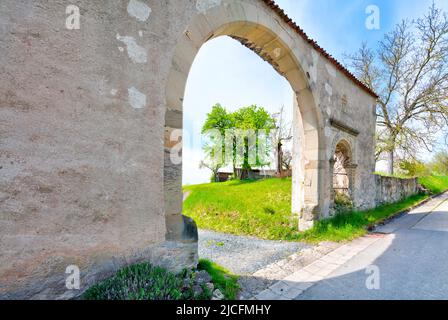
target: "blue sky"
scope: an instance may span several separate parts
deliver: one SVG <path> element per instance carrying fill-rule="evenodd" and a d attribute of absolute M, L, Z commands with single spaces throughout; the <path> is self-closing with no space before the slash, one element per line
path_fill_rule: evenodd
<path fill-rule="evenodd" d="M 230 110 L 253 104 L 265 107 L 269 111 L 274 113 L 284 104 L 288 115 L 292 117 L 292 91 L 286 80 L 275 72 L 270 65 L 234 40 L 227 37 L 219 37 L 204 44 L 195 60 L 189 75 L 184 100 L 184 123 L 183 184 L 195 184 L 209 181 L 210 171 L 199 169 L 199 163 L 202 157 L 200 138 L 200 129 L 211 107 L 218 102 Z M 367 42 L 373 48 L 385 33 L 392 29 L 395 24 L 406 18 L 416 18 L 421 16 L 431 4 L 433 0 L 383 0 L 379 1 L 363 0 L 280 0 L 276 1 L 296 23 L 312 38 L 337 59 L 343 62 L 343 55 L 357 50 L 363 42 Z M 367 15 L 365 11 L 368 5 L 376 5 L 380 10 L 380 30 L 368 30 L 365 26 Z M 436 0 L 436 4 L 448 12 L 448 0 Z"/>

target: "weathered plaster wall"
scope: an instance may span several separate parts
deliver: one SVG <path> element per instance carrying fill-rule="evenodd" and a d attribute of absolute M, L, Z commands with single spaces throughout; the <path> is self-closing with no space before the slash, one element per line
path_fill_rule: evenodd
<path fill-rule="evenodd" d="M 355 206 L 359 208 L 368 208 L 374 206 L 375 182 L 372 174 L 375 168 L 374 150 L 375 144 L 375 99 L 355 85 L 344 75 L 339 72 L 323 57 L 319 56 L 315 61 L 318 70 L 315 74 L 319 75 L 316 83 L 311 85 L 318 107 L 322 114 L 324 126 L 323 130 L 324 138 L 324 155 L 322 155 L 322 162 L 324 177 L 323 182 L 324 186 L 322 195 L 323 199 L 321 213 L 321 217 L 327 217 L 331 205 L 332 179 L 330 166 L 338 143 L 343 140 L 349 143 L 352 153 L 351 163 L 356 166 L 354 172 L 353 198 Z M 343 124 L 344 128 L 332 125 L 333 121 Z"/>
<path fill-rule="evenodd" d="M 348 142 L 351 150 L 351 163 L 354 167 L 354 174 L 353 185 L 351 186 L 354 205 L 358 208 L 370 208 L 374 206 L 375 188 L 375 181 L 372 174 L 375 168 L 374 150 L 375 146 L 375 119 L 376 121 L 375 108 L 376 102 L 369 95 L 355 87 L 347 78 L 340 74 L 335 76 L 333 72 L 329 72 L 330 75 L 322 85 L 324 89 L 321 91 L 320 104 L 320 109 L 324 112 L 325 122 L 324 134 L 327 145 L 325 158 L 328 159 L 327 163 L 331 162 L 336 149 L 337 144 L 342 141 Z M 326 183 L 324 209 L 323 207 L 324 216 L 326 216 L 331 205 L 332 182 Z M 333 120 L 342 123 L 348 130 L 342 130 L 338 126 L 332 125 Z M 323 64 L 325 69 L 331 69 L 331 65 Z M 331 172 L 330 163 L 326 172 Z"/>
<path fill-rule="evenodd" d="M 181 165 L 170 162 L 170 154 L 176 143 L 170 139 L 172 130 L 182 128 L 182 99 L 189 68 L 200 46 L 211 37 L 222 35 L 245 37 L 262 48 L 261 52 L 292 85 L 297 97 L 296 154 L 301 154 L 294 188 L 305 228 L 310 227 L 314 219 L 329 216 L 331 188 L 330 160 L 339 139 L 350 141 L 353 152 L 353 163 L 357 164 L 355 184 L 355 203 L 361 207 L 373 206 L 375 202 L 374 176 L 374 99 L 333 65 L 261 0 L 129 0 L 90 1 L 46 0 L 26 1 L 2 0 L 0 18 L 0 298 L 69 298 L 80 292 L 65 290 L 65 267 L 73 264 L 80 267 L 82 289 L 124 265 L 145 259 L 175 269 L 194 265 L 197 258 L 196 231 L 194 223 L 182 216 Z M 74 3 L 80 8 L 81 22 L 79 31 L 65 29 L 66 7 Z M 336 119 L 360 134 L 354 135 L 331 124 Z"/>
<path fill-rule="evenodd" d="M 80 267 L 82 288 L 123 265 L 144 259 L 175 268 L 192 265 L 196 259 L 196 243 L 183 242 L 166 242 L 163 183 L 163 133 L 165 110 L 164 86 L 170 61 L 170 52 L 191 8 L 178 6 L 185 1 L 146 1 L 151 11 L 148 17 L 139 19 L 128 12 L 129 1 L 75 1 L 53 0 L 28 1 L 2 0 L 0 14 L 0 274 L 0 298 L 24 297 L 31 298 L 70 296 L 79 292 L 65 290 L 65 267 L 74 264 Z M 66 7 L 75 3 L 81 10 L 81 30 L 65 29 Z"/>
<path fill-rule="evenodd" d="M 390 203 L 398 202 L 418 193 L 419 191 L 419 184 L 417 178 L 409 179 L 402 179 L 391 177 L 387 177 L 375 175 L 376 187 L 376 193 L 375 202 L 377 206 L 385 204 Z"/>

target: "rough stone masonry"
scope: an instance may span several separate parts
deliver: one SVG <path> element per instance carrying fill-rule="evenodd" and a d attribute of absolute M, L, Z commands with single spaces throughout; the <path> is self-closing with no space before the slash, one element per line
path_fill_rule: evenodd
<path fill-rule="evenodd" d="M 230 36 L 255 52 L 288 80 L 295 93 L 294 129 L 293 212 L 300 215 L 300 229 L 310 228 L 315 220 L 329 216 L 332 199 L 332 159 L 338 145 L 342 142 L 350 154 L 347 163 L 351 196 L 357 208 L 369 208 L 375 206 L 374 145 L 376 95 L 365 87 L 342 66 L 314 42 L 270 0 L 116 0 L 102 1 L 80 0 L 42 0 L 28 1 L 2 0 L 0 16 L 0 298 L 71 298 L 79 295 L 90 285 L 125 265 L 145 260 L 177 270 L 197 263 L 197 232 L 194 222 L 182 216 L 181 163 L 173 161 L 173 155 L 181 155 L 177 133 L 182 127 L 182 103 L 186 80 L 194 58 L 203 43 L 218 36 Z M 73 265 L 80 268 L 80 289 L 68 290 L 66 284 L 66 268 Z"/>

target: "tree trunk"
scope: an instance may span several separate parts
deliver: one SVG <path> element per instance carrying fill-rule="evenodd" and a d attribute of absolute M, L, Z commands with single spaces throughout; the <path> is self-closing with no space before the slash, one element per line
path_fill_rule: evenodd
<path fill-rule="evenodd" d="M 249 171 L 252 170 L 252 169 L 249 163 L 249 143 L 248 138 L 245 138 L 244 141 L 244 155 L 243 164 L 241 170 L 240 180 L 245 180 L 249 178 Z"/>
<path fill-rule="evenodd" d="M 282 174 L 282 165 L 283 159 L 282 144 L 280 143 L 278 143 L 277 148 L 277 173 L 280 177 Z"/>
<path fill-rule="evenodd" d="M 237 174 L 236 163 L 237 162 L 233 161 L 233 178 L 235 179 L 237 178 Z"/>
<path fill-rule="evenodd" d="M 233 137 L 233 142 L 232 140 L 233 145 L 232 156 L 233 174 L 233 178 L 236 179 L 237 179 L 236 159 L 236 139 L 237 138 Z"/>
<path fill-rule="evenodd" d="M 241 171 L 240 180 L 244 180 L 249 179 L 249 169 L 245 168 L 244 167 Z"/>
<path fill-rule="evenodd" d="M 389 152 L 388 150 L 388 167 L 387 174 L 392 175 L 394 174 L 394 150 L 390 150 Z"/>

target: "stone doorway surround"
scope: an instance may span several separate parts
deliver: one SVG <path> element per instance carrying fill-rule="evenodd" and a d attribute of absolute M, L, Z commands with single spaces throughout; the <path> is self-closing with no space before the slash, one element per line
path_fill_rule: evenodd
<path fill-rule="evenodd" d="M 181 188 L 182 170 L 182 163 L 172 164 L 172 153 L 177 153 L 181 148 L 181 137 L 183 110 L 183 98 L 189 71 L 198 52 L 204 43 L 211 39 L 222 36 L 229 36 L 256 53 L 289 82 L 295 94 L 293 130 L 294 134 L 292 194 L 292 212 L 299 216 L 299 230 L 306 230 L 312 227 L 315 220 L 328 217 L 333 203 L 332 176 L 332 168 L 329 160 L 333 158 L 332 145 L 334 138 L 343 135 L 349 135 L 352 143 L 361 146 L 362 152 L 353 156 L 350 173 L 352 196 L 359 199 L 354 206 L 371 208 L 374 204 L 374 193 L 362 193 L 355 190 L 361 185 L 374 185 L 374 180 L 371 174 L 374 169 L 374 139 L 376 95 L 363 85 L 340 64 L 313 41 L 272 1 L 229 1 L 223 0 L 207 1 L 197 1 L 198 14 L 192 16 L 182 31 L 175 47 L 166 87 L 165 158 L 164 186 L 165 190 L 165 211 L 169 238 L 177 239 L 182 231 L 182 192 Z"/>

